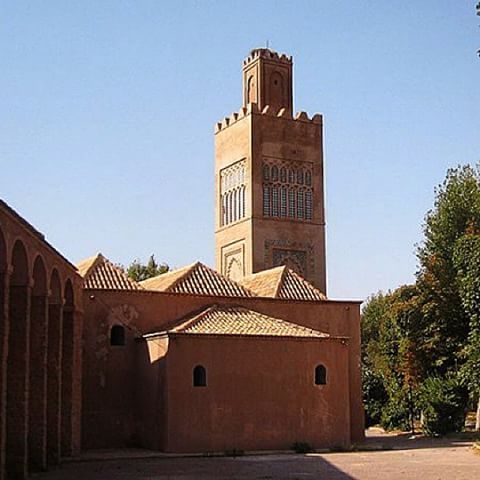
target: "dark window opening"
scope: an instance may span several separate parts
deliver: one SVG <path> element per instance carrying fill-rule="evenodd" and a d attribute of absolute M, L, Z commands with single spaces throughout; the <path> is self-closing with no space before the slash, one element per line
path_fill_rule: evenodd
<path fill-rule="evenodd" d="M 203 366 L 199 365 L 193 369 L 193 386 L 196 387 L 206 387 L 207 385 L 207 381 L 206 370 Z"/>
<path fill-rule="evenodd" d="M 315 369 L 315 385 L 326 385 L 327 383 L 327 374 L 326 369 L 324 365 L 318 365 Z"/>
<path fill-rule="evenodd" d="M 111 328 L 110 337 L 110 344 L 113 346 L 124 346 L 126 342 L 125 341 L 125 328 L 120 325 L 116 325 Z"/>

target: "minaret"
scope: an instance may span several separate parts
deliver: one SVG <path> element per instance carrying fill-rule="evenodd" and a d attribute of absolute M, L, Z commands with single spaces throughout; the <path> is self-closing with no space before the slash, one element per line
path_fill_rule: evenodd
<path fill-rule="evenodd" d="M 323 170 L 322 115 L 316 114 L 310 119 L 304 111 L 293 116 L 292 73 L 292 58 L 265 48 L 253 50 L 243 64 L 243 108 L 216 125 L 215 140 L 215 211 L 216 269 L 234 279 L 279 265 L 287 265 L 326 293 L 325 233 Z"/>

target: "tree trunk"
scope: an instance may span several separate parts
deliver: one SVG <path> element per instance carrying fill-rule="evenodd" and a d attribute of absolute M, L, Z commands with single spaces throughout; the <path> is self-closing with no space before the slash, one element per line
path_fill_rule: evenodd
<path fill-rule="evenodd" d="M 480 431 L 480 393 L 479 395 L 478 402 L 477 406 L 476 419 L 475 431 Z"/>

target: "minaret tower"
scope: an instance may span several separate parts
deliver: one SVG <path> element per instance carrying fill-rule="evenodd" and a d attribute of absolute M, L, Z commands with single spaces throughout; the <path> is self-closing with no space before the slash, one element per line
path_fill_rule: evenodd
<path fill-rule="evenodd" d="M 293 116 L 292 71 L 292 58 L 265 48 L 253 50 L 243 64 L 243 108 L 216 125 L 215 140 L 215 213 L 216 267 L 218 271 L 234 279 L 280 265 L 287 265 L 326 293 L 325 233 L 323 168 L 322 115 L 316 114 L 310 119 L 304 111 Z"/>

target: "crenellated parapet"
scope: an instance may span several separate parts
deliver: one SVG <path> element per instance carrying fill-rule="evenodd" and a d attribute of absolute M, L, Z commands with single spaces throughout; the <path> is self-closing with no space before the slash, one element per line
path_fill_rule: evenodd
<path fill-rule="evenodd" d="M 283 107 L 279 109 L 273 108 L 269 105 L 265 106 L 262 110 L 259 109 L 256 103 L 250 103 L 245 107 L 243 107 L 237 112 L 232 113 L 229 117 L 225 117 L 221 122 L 216 123 L 215 128 L 215 133 L 222 131 L 249 115 L 254 114 L 287 119 L 290 120 L 312 124 L 322 124 L 323 120 L 322 115 L 317 113 L 310 118 L 306 112 L 302 111 L 292 115 L 287 109 Z"/>
<path fill-rule="evenodd" d="M 268 48 L 258 48 L 251 51 L 249 56 L 245 59 L 243 63 L 244 67 L 248 65 L 252 62 L 259 58 L 261 58 L 291 65 L 292 63 L 292 56 L 288 56 L 285 54 L 280 54 Z"/>

